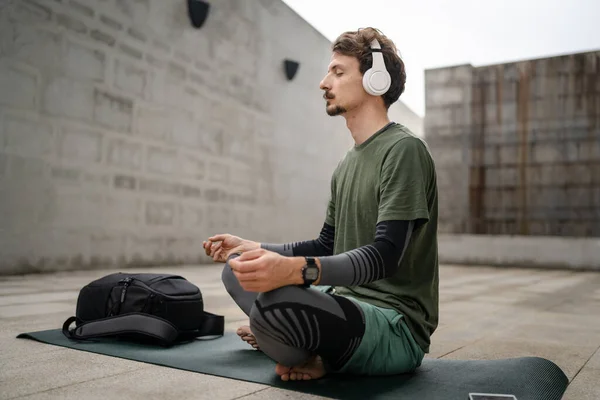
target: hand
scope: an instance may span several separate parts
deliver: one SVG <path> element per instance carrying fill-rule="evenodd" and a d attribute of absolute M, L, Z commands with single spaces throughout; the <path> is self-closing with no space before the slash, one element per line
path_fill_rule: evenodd
<path fill-rule="evenodd" d="M 206 241 L 203 242 L 203 247 L 207 256 L 212 257 L 214 262 L 226 262 L 228 257 L 232 254 L 237 252 L 242 253 L 251 250 L 260 248 L 260 244 L 256 242 L 245 240 L 239 237 L 228 234 L 220 234 L 211 237 Z"/>
<path fill-rule="evenodd" d="M 261 249 L 256 249 L 244 253 L 240 256 L 228 262 L 243 289 L 252 292 L 267 292 L 278 288 L 284 286 L 303 283 L 302 275 L 300 271 L 303 265 L 303 259 L 285 257 L 277 253 Z"/>

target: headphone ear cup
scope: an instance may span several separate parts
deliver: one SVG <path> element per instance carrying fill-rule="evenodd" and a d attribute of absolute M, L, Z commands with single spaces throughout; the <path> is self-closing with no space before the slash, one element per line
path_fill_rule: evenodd
<path fill-rule="evenodd" d="M 373 69 L 371 68 L 366 71 L 363 76 L 363 87 L 366 92 L 371 95 L 375 95 L 372 90 L 370 84 L 370 78 L 373 71 Z"/>
<path fill-rule="evenodd" d="M 363 76 L 363 86 L 366 92 L 374 96 L 380 96 L 384 94 L 388 91 L 391 84 L 391 78 L 389 74 L 386 70 L 378 70 L 371 68 L 365 72 Z"/>

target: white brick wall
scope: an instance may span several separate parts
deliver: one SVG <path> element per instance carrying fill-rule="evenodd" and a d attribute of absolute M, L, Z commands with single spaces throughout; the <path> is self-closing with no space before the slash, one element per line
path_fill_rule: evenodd
<path fill-rule="evenodd" d="M 96 105 L 93 86 L 84 82 L 72 80 L 67 77 L 61 76 L 53 76 L 46 78 L 46 85 L 42 88 L 43 103 L 41 112 L 52 117 L 61 117 L 70 120 L 76 120 L 89 123 L 93 122 L 94 118 L 94 113 Z"/>
<path fill-rule="evenodd" d="M 36 98 L 36 91 L 38 80 L 35 74 L 29 68 L 19 68 L 15 66 L 5 65 L 0 64 L 0 104 L 12 106 L 16 108 L 35 109 L 37 105 Z"/>
<path fill-rule="evenodd" d="M 292 241 L 315 237 L 323 223 L 331 172 L 352 141 L 342 119 L 327 117 L 318 86 L 330 57 L 330 43 L 280 1 L 251 4 L 243 0 L 215 1 L 204 28 L 195 31 L 188 21 L 185 1 L 143 0 L 3 0 L 0 9 L 0 273 L 144 263 L 197 262 L 202 259 L 201 242 L 209 235 L 227 231 L 261 241 Z M 409 126 L 420 135 L 422 120 L 400 103 L 393 110 L 393 119 Z M 284 79 L 283 58 L 294 58 L 302 64 L 294 81 Z"/>
<path fill-rule="evenodd" d="M 5 150 L 11 153 L 34 157 L 41 157 L 52 156 L 55 152 L 55 139 L 52 127 L 46 123 L 37 120 L 29 116 L 5 114 L 2 130 L 4 135 L 4 143 L 1 144 Z"/>
<path fill-rule="evenodd" d="M 58 158 L 85 163 L 98 163 L 102 161 L 102 156 L 103 136 L 100 131 L 84 127 L 64 125 L 60 130 L 59 137 L 57 138 L 58 150 Z"/>

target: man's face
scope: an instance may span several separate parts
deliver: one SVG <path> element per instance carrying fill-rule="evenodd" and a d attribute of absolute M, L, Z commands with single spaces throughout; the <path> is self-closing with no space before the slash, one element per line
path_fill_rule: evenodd
<path fill-rule="evenodd" d="M 326 100 L 326 113 L 331 116 L 341 115 L 361 105 L 368 95 L 364 90 L 362 86 L 362 74 L 360 73 L 358 60 L 354 57 L 344 55 L 333 52 L 327 73 L 320 84 L 320 88 L 325 91 L 323 96 Z"/>

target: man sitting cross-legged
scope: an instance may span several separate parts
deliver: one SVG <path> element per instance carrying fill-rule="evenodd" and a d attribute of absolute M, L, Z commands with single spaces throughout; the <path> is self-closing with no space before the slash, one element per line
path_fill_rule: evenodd
<path fill-rule="evenodd" d="M 227 234 L 215 235 L 204 242 L 204 249 L 215 261 L 226 262 L 222 276 L 225 287 L 234 300 L 249 317 L 250 324 L 237 330 L 241 338 L 277 362 L 276 372 L 284 380 L 316 379 L 331 371 L 373 375 L 395 374 L 415 370 L 429 350 L 430 339 L 438 323 L 437 191 L 435 167 L 426 144 L 402 125 L 388 120 L 388 110 L 404 90 L 405 78 L 404 66 L 392 41 L 373 28 L 343 33 L 333 44 L 331 61 L 327 73 L 321 82 L 328 115 L 343 115 L 355 143 L 338 165 L 331 179 L 331 191 L 324 224 L 318 239 L 288 244 L 262 244 Z"/>

